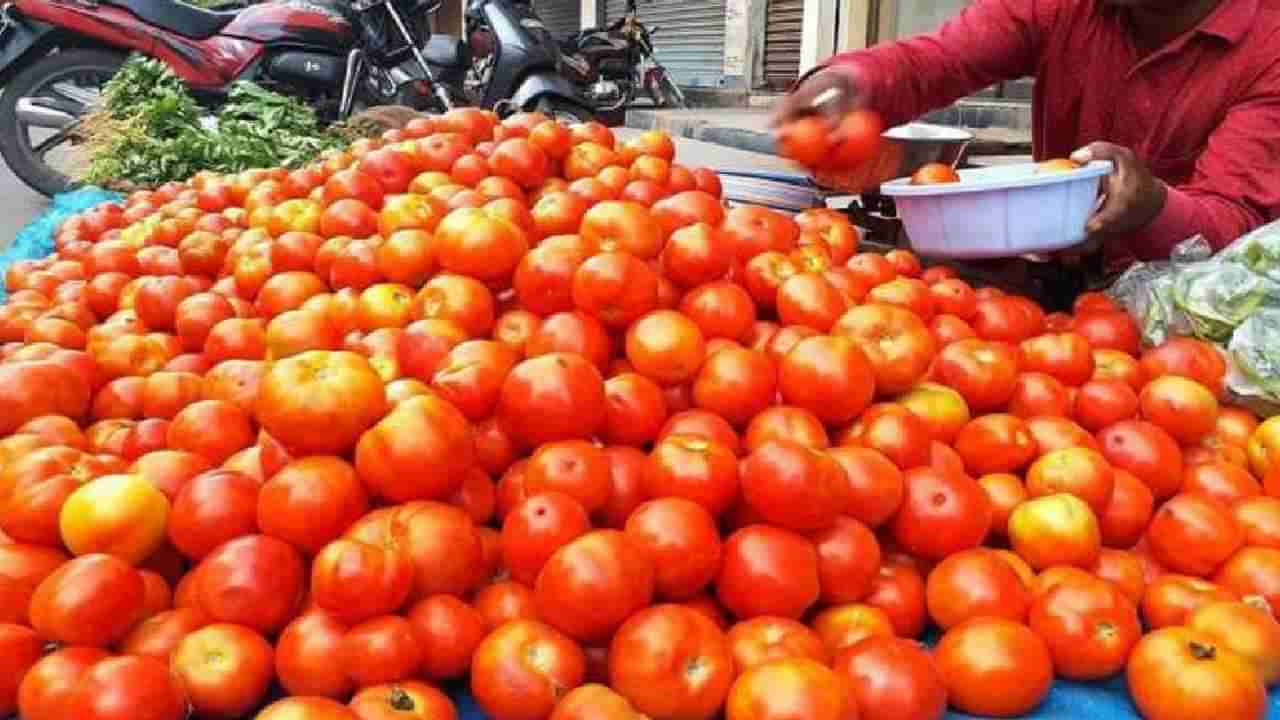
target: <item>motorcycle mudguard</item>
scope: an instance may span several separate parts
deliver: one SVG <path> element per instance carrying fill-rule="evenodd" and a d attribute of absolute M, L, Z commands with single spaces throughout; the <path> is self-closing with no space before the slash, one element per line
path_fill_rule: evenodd
<path fill-rule="evenodd" d="M 19 17 L 12 17 L 0 23 L 0 84 L 5 84 L 13 73 L 20 69 L 22 58 L 45 37 L 57 29 L 54 25 Z"/>
<path fill-rule="evenodd" d="M 541 99 L 548 96 L 552 96 L 585 108 L 585 104 L 579 97 L 574 87 L 566 78 L 552 71 L 536 71 L 525 76 L 520 82 L 510 100 L 513 106 L 522 110 L 529 110 Z"/>

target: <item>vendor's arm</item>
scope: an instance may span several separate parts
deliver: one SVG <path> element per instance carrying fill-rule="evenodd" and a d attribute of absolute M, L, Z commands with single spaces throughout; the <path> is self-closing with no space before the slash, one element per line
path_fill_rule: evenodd
<path fill-rule="evenodd" d="M 1118 172 L 1112 179 L 1108 200 L 1090 225 L 1090 231 L 1108 235 L 1133 232 L 1125 238 L 1132 253 L 1140 259 L 1165 259 L 1179 242 L 1200 234 L 1217 250 L 1261 224 L 1280 218 L 1280 61 L 1253 84 L 1252 92 L 1229 110 L 1198 159 L 1192 178 L 1184 184 L 1168 187 L 1153 178 L 1128 150 L 1100 143 L 1089 147 L 1089 157 L 1117 161 Z"/>
<path fill-rule="evenodd" d="M 1062 10 L 1063 0 L 976 0 L 936 32 L 834 56 L 825 68 L 806 81 L 778 107 L 779 121 L 798 113 L 832 87 L 845 93 L 843 99 L 827 109 L 839 114 L 856 106 L 871 107 L 883 115 L 890 126 L 905 123 L 1000 81 L 1034 75 L 1044 41 Z"/>

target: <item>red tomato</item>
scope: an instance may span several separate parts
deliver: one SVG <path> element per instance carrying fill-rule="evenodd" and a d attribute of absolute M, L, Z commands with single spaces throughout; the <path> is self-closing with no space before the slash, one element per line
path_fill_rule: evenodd
<path fill-rule="evenodd" d="M 898 638 L 872 637 L 844 650 L 836 656 L 833 669 L 849 683 L 849 691 L 859 710 L 861 720 L 896 720 L 903 718 L 926 720 L 940 720 L 946 713 L 947 691 L 935 663 L 929 653 L 912 641 Z"/>
<path fill-rule="evenodd" d="M 137 619 L 145 601 L 145 583 L 140 573 L 122 560 L 109 555 L 93 554 L 79 557 L 65 563 L 39 583 L 31 597 L 29 614 L 31 625 L 43 638 L 65 644 L 105 647 L 121 639 Z"/>
<path fill-rule="evenodd" d="M 1128 662 L 1126 676 L 1130 693 L 1136 706 L 1145 717 L 1158 718 L 1186 717 L 1195 708 L 1210 708 L 1226 717 L 1261 717 L 1266 714 L 1266 689 L 1258 672 L 1244 657 L 1215 642 L 1210 636 L 1189 628 L 1165 628 L 1147 635 L 1135 646 Z"/>
<path fill-rule="evenodd" d="M 626 522 L 625 531 L 651 558 L 655 572 L 655 589 L 660 596 L 674 600 L 682 600 L 695 596 L 714 580 L 720 568 L 721 548 L 718 528 L 714 517 L 697 503 L 680 498 L 663 498 L 640 505 Z"/>
<path fill-rule="evenodd" d="M 947 631 L 935 650 L 935 660 L 947 691 L 950 704 L 957 709 L 972 714 L 1007 717 L 1022 715 L 1030 712 L 1042 702 L 1053 683 L 1053 663 L 1046 643 L 1026 626 L 1006 619 L 992 618 L 976 618 Z"/>
<path fill-rule="evenodd" d="M 542 720 L 551 715 L 565 690 L 579 686 L 585 676 L 586 661 L 581 649 L 567 636 L 546 625 L 528 620 L 508 623 L 499 627 L 481 642 L 473 659 L 470 684 L 472 692 L 479 706 L 492 717 L 508 718 L 512 720 Z"/>
<path fill-rule="evenodd" d="M 748 619 L 765 615 L 798 618 L 818 600 L 821 590 L 818 554 L 813 544 L 804 537 L 788 531 L 763 525 L 755 525 L 736 531 L 724 544 L 723 559 L 716 585 L 718 597 L 723 606 L 740 619 Z"/>
<path fill-rule="evenodd" d="M 934 373 L 940 382 L 959 391 L 972 411 L 988 411 L 996 409 L 1008 402 L 1016 390 L 1019 365 L 1018 352 L 1011 346 L 1003 343 L 972 339 L 953 342 L 940 351 Z"/>
<path fill-rule="evenodd" d="M 1178 492 L 1182 481 L 1182 452 L 1174 439 L 1165 431 L 1150 423 L 1137 420 L 1125 420 L 1104 428 L 1098 434 L 1098 440 L 1104 455 L 1115 468 L 1130 472 L 1149 487 L 1157 500 L 1167 499 Z"/>
<path fill-rule="evenodd" d="M 897 511 L 905 494 L 902 471 L 882 453 L 874 449 L 854 447 L 833 448 L 829 453 L 844 470 L 850 499 L 846 512 L 854 518 L 873 528 L 880 527 Z"/>
<path fill-rule="evenodd" d="M 605 415 L 604 383 L 599 371 L 580 355 L 552 353 L 523 361 L 515 367 L 504 382 L 496 413 L 515 441 L 528 446 L 536 446 L 544 443 L 590 436 L 603 424 Z"/>
<path fill-rule="evenodd" d="M 535 596 L 539 615 L 550 624 L 570 636 L 585 642 L 605 641 L 631 614 L 650 603 L 654 590 L 654 569 L 652 560 L 638 544 L 621 531 L 601 530 L 588 533 L 570 542 L 555 552 L 543 567 L 537 578 Z"/>
<path fill-rule="evenodd" d="M 414 583 L 414 566 L 397 548 L 376 546 L 358 540 L 340 539 L 328 544 L 315 556 L 311 571 L 310 600 L 340 621 L 355 624 L 382 614 L 396 611 L 404 604 Z"/>
<path fill-rule="evenodd" d="M 253 630 L 238 625 L 214 624 L 195 631 L 183 638 L 174 649 L 170 663 L 178 684 L 194 711 L 203 717 L 241 718 L 261 706 L 274 676 L 272 647 L 269 642 Z"/>
<path fill-rule="evenodd" d="M 711 718 L 722 707 L 735 674 L 734 662 L 725 635 L 715 623 L 696 611 L 679 605 L 660 605 L 635 613 L 614 635 L 609 648 L 609 681 L 611 686 L 630 701 L 638 711 L 654 718 Z"/>
<path fill-rule="evenodd" d="M 725 720 L 782 720 L 787 717 L 808 720 L 846 720 L 857 717 L 856 705 L 845 684 L 834 672 L 818 662 L 803 658 L 771 661 L 746 671 L 732 684 L 725 708 Z"/>
<path fill-rule="evenodd" d="M 300 616 L 285 628 L 276 642 L 275 670 L 281 684 L 290 694 L 301 696 L 310 695 L 334 698 L 346 698 L 354 687 L 341 664 L 336 661 L 346 628 L 322 610 L 312 610 Z"/>
<path fill-rule="evenodd" d="M 74 692 L 86 673 L 100 661 L 109 658 L 108 652 L 100 649 L 80 646 L 63 648 L 41 658 L 24 673 L 15 673 L 8 675 L 16 680 L 20 678 L 21 683 L 17 690 L 17 711 L 26 720 L 62 720 L 60 707 Z M 9 654 L 6 659 L 19 659 L 18 654 Z"/>
<path fill-rule="evenodd" d="M 656 444 L 650 455 L 644 474 L 643 485 L 647 495 L 651 497 L 679 497 L 691 500 L 701 505 L 713 515 L 718 516 L 728 509 L 738 493 L 739 477 L 738 460 L 730 449 L 718 442 L 694 435 L 672 434 L 666 436 Z"/>
<path fill-rule="evenodd" d="M 531 495 L 549 491 L 563 492 L 578 501 L 589 514 L 602 509 L 609 499 L 611 470 L 609 460 L 602 449 L 585 441 L 572 440 L 544 444 L 535 451 L 525 469 L 525 490 Z"/>
<path fill-rule="evenodd" d="M 1202 607 L 1220 602 L 1230 602 L 1238 599 L 1238 595 L 1227 587 L 1197 578 L 1169 573 L 1157 578 L 1148 585 L 1141 601 L 1141 611 L 1147 626 L 1154 629 L 1185 624 L 1191 614 Z"/>
<path fill-rule="evenodd" d="M 1026 487 L 1030 497 L 1039 497 L 1061 492 L 1073 494 L 1088 503 L 1095 514 L 1102 517 L 1112 499 L 1116 475 L 1101 453 L 1087 448 L 1067 448 L 1046 453 L 1036 460 L 1027 471 Z"/>
<path fill-rule="evenodd" d="M 901 547 L 914 555 L 933 560 L 940 560 L 953 553 L 979 545 L 989 532 L 992 520 L 991 504 L 982 487 L 969 477 L 930 468 L 917 468 L 904 475 L 905 497 L 902 506 L 892 522 L 893 537 Z"/>
<path fill-rule="evenodd" d="M 532 586 L 543 566 L 557 550 L 588 531 L 591 526 L 588 514 L 576 499 L 563 493 L 551 491 L 531 496 L 507 514 L 502 526 L 502 549 L 503 561 L 514 580 Z"/>
<path fill-rule="evenodd" d="M 420 671 L 424 650 L 409 621 L 397 615 L 384 615 L 366 621 L 349 629 L 339 643 L 335 660 L 342 667 L 358 689 L 386 683 L 400 682 L 414 677 Z"/>
<path fill-rule="evenodd" d="M 274 634 L 284 627 L 297 613 L 305 588 L 305 568 L 302 556 L 295 548 L 280 540 L 262 535 L 247 535 L 223 544 L 206 557 L 202 563 L 195 591 L 199 608 L 215 621 L 240 624 L 266 634 Z"/>
<path fill-rule="evenodd" d="M 256 716 L 255 720 L 361 720 L 359 716 L 345 705 L 333 700 L 321 697 L 295 696 L 276 701 L 264 709 Z"/>
<path fill-rule="evenodd" d="M 939 626 L 946 629 L 979 616 L 998 617 L 1019 621 L 1025 619 L 1031 600 L 1030 593 L 1011 566 L 993 552 L 983 549 L 973 549 L 956 553 L 941 561 L 929 574 L 926 586 L 926 601 L 930 615 Z"/>
<path fill-rule="evenodd" d="M 776 440 L 767 443 L 752 452 L 742 463 L 740 468 L 742 497 L 752 509 L 772 525 L 802 532 L 820 530 L 830 526 L 842 510 L 849 505 L 848 485 L 841 466 L 828 455 L 787 440 Z"/>
<path fill-rule="evenodd" d="M 1244 534 L 1231 515 L 1229 507 L 1207 496 L 1181 494 L 1164 503 L 1155 513 L 1148 528 L 1146 536 L 1153 555 L 1163 566 L 1180 573 L 1206 577 L 1231 557 L 1244 541 Z"/>
<path fill-rule="evenodd" d="M 737 669 L 741 672 L 772 661 L 794 658 L 807 658 L 826 664 L 828 652 L 820 637 L 811 629 L 800 622 L 784 618 L 763 616 L 735 624 L 729 631 L 726 638 Z"/>
<path fill-rule="evenodd" d="M 29 628 L 12 624 L 0 624 L 0 670 L 4 670 L 0 680 L 0 712 L 11 714 L 18 709 L 19 686 L 27 672 L 40 660 L 43 650 L 43 642 L 38 634 Z"/>
<path fill-rule="evenodd" d="M 167 664 L 154 658 L 139 656 L 122 656 L 99 661 L 84 674 L 74 691 L 69 694 L 60 708 L 65 717 L 84 718 L 94 720 L 135 720 L 141 715 L 158 720 L 180 720 L 187 716 L 187 701 L 181 688 L 176 684 Z"/>
<path fill-rule="evenodd" d="M 1038 447 L 1026 423 L 1012 415 L 992 414 L 976 418 L 963 427 L 957 436 L 954 445 L 970 472 L 980 475 L 990 473 L 1018 471 L 1035 458 Z"/>

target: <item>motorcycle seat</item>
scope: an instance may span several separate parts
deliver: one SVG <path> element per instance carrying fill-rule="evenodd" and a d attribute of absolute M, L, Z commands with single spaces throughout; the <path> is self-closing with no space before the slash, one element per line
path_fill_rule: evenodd
<path fill-rule="evenodd" d="M 458 36 L 434 34 L 430 37 L 422 50 L 425 58 L 430 64 L 445 67 L 461 67 L 466 65 L 466 46 Z"/>
<path fill-rule="evenodd" d="M 175 0 L 108 0 L 109 4 L 126 9 L 141 20 L 158 28 L 190 39 L 201 40 L 214 36 L 226 27 L 237 15 L 237 11 L 214 11 L 206 10 Z"/>

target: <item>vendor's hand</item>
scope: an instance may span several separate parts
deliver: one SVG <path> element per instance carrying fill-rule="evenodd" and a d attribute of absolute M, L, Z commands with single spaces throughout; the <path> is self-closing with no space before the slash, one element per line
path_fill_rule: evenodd
<path fill-rule="evenodd" d="M 772 125 L 776 127 L 796 118 L 817 113 L 827 116 L 835 126 L 845 115 L 861 106 L 860 94 L 850 73 L 838 68 L 827 68 L 810 75 L 792 92 L 785 96 L 776 104 L 771 121 Z"/>
<path fill-rule="evenodd" d="M 1167 196 L 1167 186 L 1153 175 L 1130 149 L 1107 142 L 1095 142 L 1073 153 L 1071 159 L 1080 165 L 1103 159 L 1114 164 L 1114 173 L 1103 179 L 1103 203 L 1088 222 L 1085 230 L 1091 237 L 1135 232 L 1149 225 L 1164 208 Z"/>

